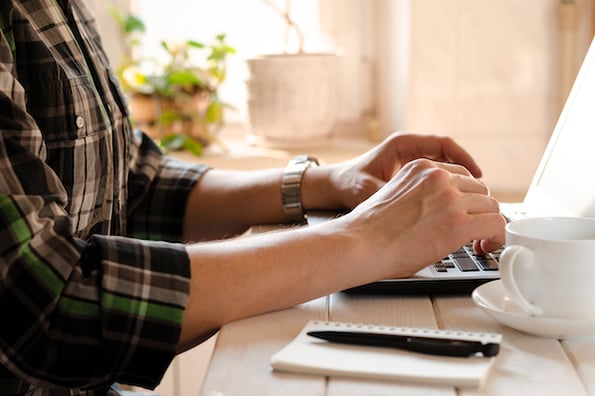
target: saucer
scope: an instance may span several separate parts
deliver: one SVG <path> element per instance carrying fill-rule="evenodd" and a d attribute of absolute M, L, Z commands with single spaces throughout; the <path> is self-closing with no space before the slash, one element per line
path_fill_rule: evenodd
<path fill-rule="evenodd" d="M 595 319 L 583 320 L 576 320 L 556 318 L 549 318 L 533 316 L 523 311 L 506 295 L 506 291 L 501 280 L 498 280 L 483 284 L 475 289 L 472 294 L 472 300 L 485 312 L 499 322 L 514 329 L 530 334 L 542 337 L 564 339 L 595 335 Z"/>

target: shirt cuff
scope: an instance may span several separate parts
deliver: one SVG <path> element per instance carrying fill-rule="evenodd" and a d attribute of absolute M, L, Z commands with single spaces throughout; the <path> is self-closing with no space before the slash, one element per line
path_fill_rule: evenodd
<path fill-rule="evenodd" d="M 176 353 L 179 340 L 184 312 L 190 294 L 190 260 L 184 245 L 164 242 L 146 241 L 121 237 L 95 235 L 90 241 L 87 264 L 91 264 L 100 274 L 99 296 L 100 302 L 102 334 L 105 338 L 106 352 L 116 369 L 118 382 L 142 386 L 151 389 L 158 385 Z"/>

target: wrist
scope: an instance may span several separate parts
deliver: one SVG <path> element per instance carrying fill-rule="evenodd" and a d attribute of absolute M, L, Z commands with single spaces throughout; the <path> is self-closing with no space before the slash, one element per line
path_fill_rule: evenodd
<path fill-rule="evenodd" d="M 377 252 L 369 247 L 378 247 L 378 252 L 383 252 L 385 248 L 369 237 L 370 232 L 367 226 L 362 224 L 358 219 L 348 214 L 317 225 L 315 229 L 318 234 L 318 240 L 322 242 L 324 246 L 333 248 L 327 251 L 334 252 L 331 256 L 341 262 L 339 272 L 335 270 L 333 276 L 338 277 L 340 273 L 347 276 L 346 282 L 352 282 L 345 287 L 351 287 L 385 278 L 392 273 L 392 268 L 375 262 L 374 266 L 362 265 L 369 261 L 371 251 Z"/>
<path fill-rule="evenodd" d="M 343 210 L 344 206 L 341 201 L 339 194 L 336 190 L 332 181 L 333 165 L 326 165 L 315 168 L 311 168 L 306 171 L 303 177 L 302 184 L 302 203 L 304 210 Z"/>

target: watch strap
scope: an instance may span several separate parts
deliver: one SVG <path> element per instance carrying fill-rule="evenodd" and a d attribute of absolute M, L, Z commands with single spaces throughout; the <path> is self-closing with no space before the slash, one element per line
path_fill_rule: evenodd
<path fill-rule="evenodd" d="M 319 162 L 316 158 L 305 155 L 299 155 L 290 160 L 284 171 L 282 181 L 281 192 L 283 209 L 291 221 L 296 224 L 306 224 L 306 217 L 302 206 L 301 195 L 301 188 L 303 176 L 305 172 L 308 168 L 318 166 Z"/>

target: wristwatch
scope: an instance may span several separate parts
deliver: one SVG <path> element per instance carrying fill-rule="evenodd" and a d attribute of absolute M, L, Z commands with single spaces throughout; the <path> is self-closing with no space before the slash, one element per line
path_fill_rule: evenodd
<path fill-rule="evenodd" d="M 290 160 L 284 171 L 282 181 L 281 191 L 282 205 L 285 212 L 291 221 L 296 224 L 306 224 L 306 217 L 302 208 L 301 195 L 301 186 L 304 173 L 308 168 L 318 166 L 319 162 L 316 158 L 305 155 L 299 155 Z"/>

